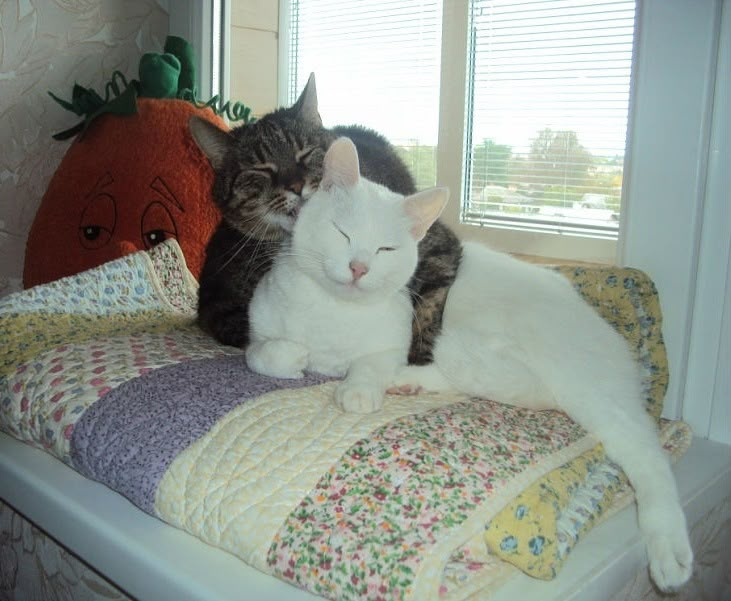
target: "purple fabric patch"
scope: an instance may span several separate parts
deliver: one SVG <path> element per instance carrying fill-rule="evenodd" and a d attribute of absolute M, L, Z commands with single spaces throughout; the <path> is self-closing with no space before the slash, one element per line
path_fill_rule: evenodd
<path fill-rule="evenodd" d="M 309 373 L 300 380 L 283 380 L 259 375 L 248 369 L 243 354 L 187 362 L 164 367 L 124 383 L 108 393 L 88 409 L 75 426 L 71 441 L 71 456 L 75 468 L 85 476 L 98 481 L 129 498 L 133 503 L 148 513 L 154 514 L 154 500 L 158 483 L 176 456 L 206 433 L 220 418 L 240 404 L 276 389 L 292 389 L 323 383 L 331 378 Z"/>

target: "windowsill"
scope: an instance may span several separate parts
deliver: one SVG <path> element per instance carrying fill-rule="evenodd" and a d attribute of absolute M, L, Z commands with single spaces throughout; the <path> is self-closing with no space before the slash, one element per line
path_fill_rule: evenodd
<path fill-rule="evenodd" d="M 247 598 L 276 601 L 315 599 L 312 595 L 257 571 L 222 550 L 214 548 L 140 511 L 120 495 L 99 484 L 84 478 L 52 457 L 0 433 L 0 480 L 3 484 L 0 496 L 36 524 L 129 594 L 140 599 L 209 601 L 239 599 L 245 590 Z M 548 583 L 519 574 L 491 597 L 490 601 L 601 601 L 609 598 L 646 562 L 644 549 L 637 532 L 634 506 L 630 506 L 591 531 L 578 546 L 556 580 Z M 691 525 L 731 492 L 731 448 L 722 444 L 696 439 L 688 452 L 675 467 L 681 498 Z"/>
<path fill-rule="evenodd" d="M 545 259 L 549 258 L 553 262 L 560 261 L 571 262 L 580 261 L 599 265 L 614 264 L 617 259 L 618 241 L 584 236 L 544 232 L 538 232 L 496 227 L 461 222 L 459 216 L 459 199 L 455 198 L 447 205 L 440 219 L 452 229 L 461 240 L 478 242 L 484 244 L 497 251 Z"/>
<path fill-rule="evenodd" d="M 608 264 L 595 262 L 569 259 L 564 259 L 517 253 L 510 253 L 513 257 L 526 262 L 541 265 L 554 265 L 558 266 L 567 265 L 577 265 L 591 267 L 600 267 Z"/>

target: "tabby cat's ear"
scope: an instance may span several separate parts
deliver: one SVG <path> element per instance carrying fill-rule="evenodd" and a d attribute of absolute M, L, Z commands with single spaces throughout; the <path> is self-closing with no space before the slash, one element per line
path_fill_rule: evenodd
<path fill-rule="evenodd" d="M 296 102 L 292 107 L 298 117 L 314 126 L 322 127 L 322 121 L 318 111 L 317 95 L 314 72 L 310 74 L 307 84 Z"/>
<path fill-rule="evenodd" d="M 359 162 L 357 150 L 352 141 L 346 137 L 342 137 L 335 140 L 330 146 L 324 157 L 323 164 L 323 176 L 320 184 L 323 189 L 328 190 L 334 186 L 341 187 L 351 187 L 357 184 L 360 176 L 359 169 Z"/>
<path fill-rule="evenodd" d="M 191 134 L 193 138 L 199 147 L 206 156 L 214 169 L 218 169 L 222 167 L 224 158 L 229 145 L 229 134 L 201 117 L 196 116 L 192 116 L 189 121 L 189 126 Z"/>
<path fill-rule="evenodd" d="M 445 187 L 435 187 L 419 192 L 408 197 L 404 201 L 404 208 L 407 215 L 412 219 L 411 234 L 417 242 L 424 237 L 429 228 L 439 216 L 445 207 L 449 197 L 449 190 Z"/>

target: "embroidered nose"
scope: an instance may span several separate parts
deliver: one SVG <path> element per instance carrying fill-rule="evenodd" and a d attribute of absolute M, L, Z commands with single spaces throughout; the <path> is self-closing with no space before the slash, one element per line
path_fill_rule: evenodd
<path fill-rule="evenodd" d="M 124 240 L 119 242 L 117 248 L 118 256 L 121 257 L 137 252 L 140 250 L 144 250 L 144 248 L 138 248 L 130 241 Z"/>
<path fill-rule="evenodd" d="M 368 272 L 368 267 L 364 263 L 357 261 L 351 261 L 349 265 L 351 272 L 353 276 L 353 281 L 357 281 L 364 275 Z"/>

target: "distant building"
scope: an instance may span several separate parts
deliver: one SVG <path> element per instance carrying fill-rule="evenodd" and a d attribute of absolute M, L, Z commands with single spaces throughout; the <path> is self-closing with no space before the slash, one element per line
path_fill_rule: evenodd
<path fill-rule="evenodd" d="M 607 209 L 608 207 L 609 196 L 604 194 L 590 193 L 585 193 L 580 201 L 573 203 L 573 209 Z"/>

